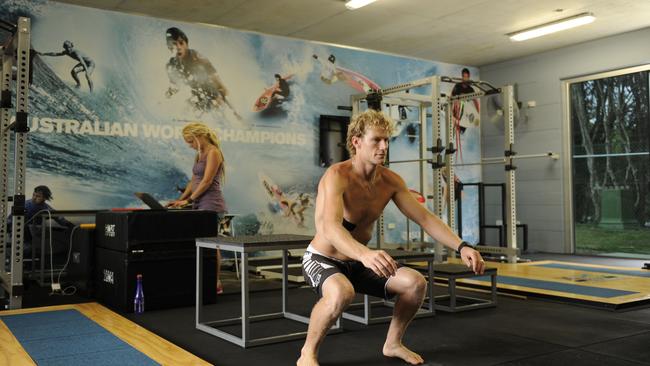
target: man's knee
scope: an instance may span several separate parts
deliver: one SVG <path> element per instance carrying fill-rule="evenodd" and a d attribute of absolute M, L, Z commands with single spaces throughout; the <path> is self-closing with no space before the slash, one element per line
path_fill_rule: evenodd
<path fill-rule="evenodd" d="M 418 273 L 414 280 L 414 287 L 416 290 L 418 294 L 420 294 L 424 295 L 426 291 L 427 287 L 427 280 L 422 274 Z"/>
<path fill-rule="evenodd" d="M 333 314 L 339 314 L 354 300 L 355 292 L 353 287 L 348 281 L 330 281 L 326 289 L 323 289 L 323 299 L 330 309 Z"/>
<path fill-rule="evenodd" d="M 417 271 L 408 269 L 404 270 L 403 279 L 405 294 L 411 294 L 417 296 L 422 296 L 426 293 L 427 285 L 427 281 L 425 277 Z"/>

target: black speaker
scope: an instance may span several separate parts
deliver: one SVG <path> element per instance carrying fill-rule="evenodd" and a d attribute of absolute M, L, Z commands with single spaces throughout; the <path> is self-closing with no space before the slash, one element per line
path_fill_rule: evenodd
<path fill-rule="evenodd" d="M 71 284 L 75 286 L 78 292 L 92 298 L 93 290 L 94 241 L 95 234 L 93 230 L 75 229 L 72 239 L 72 247 L 70 253 L 70 257 L 64 279 L 66 284 Z"/>
<path fill-rule="evenodd" d="M 194 238 L 203 237 L 213 237 L 217 235 L 219 218 L 217 212 L 201 210 L 138 210 L 122 212 L 99 212 L 96 216 L 96 246 L 121 251 L 128 251 L 134 249 L 146 249 L 150 250 L 157 249 L 165 250 L 186 248 L 185 243 L 192 238 L 190 248 L 195 248 Z"/>
<path fill-rule="evenodd" d="M 129 252 L 121 252 L 99 247 L 95 247 L 95 273 L 94 290 L 96 299 L 103 304 L 122 312 L 133 312 L 134 306 L 133 302 L 136 289 L 136 275 L 141 274 L 143 278 L 143 289 L 145 301 L 145 311 L 151 310 L 195 305 L 196 271 L 196 249 L 165 251 L 154 251 L 136 250 Z M 216 299 L 216 253 L 211 256 L 209 251 L 204 255 L 203 272 L 203 296 L 204 304 L 214 303 Z M 193 242 L 187 244 L 193 246 Z"/>
<path fill-rule="evenodd" d="M 319 140 L 320 152 L 319 164 L 323 167 L 328 167 L 334 163 L 346 160 L 350 157 L 346 147 L 346 143 L 347 129 L 350 121 L 349 117 L 342 116 L 320 115 L 320 136 Z"/>

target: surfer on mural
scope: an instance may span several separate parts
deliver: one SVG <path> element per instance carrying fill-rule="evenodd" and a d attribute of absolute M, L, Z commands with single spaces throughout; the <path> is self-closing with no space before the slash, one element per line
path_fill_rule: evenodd
<path fill-rule="evenodd" d="M 326 61 L 314 54 L 312 57 L 320 62 L 321 68 L 321 73 L 320 77 L 322 81 L 328 84 L 332 84 L 338 80 L 338 73 L 335 66 L 336 58 L 334 55 L 330 55 Z"/>
<path fill-rule="evenodd" d="M 364 75 L 359 73 L 342 67 L 336 66 L 336 57 L 332 54 L 325 60 L 315 54 L 311 56 L 320 63 L 321 69 L 321 73 L 320 77 L 322 81 L 328 84 L 332 84 L 338 80 L 345 81 L 349 86 L 362 93 L 366 93 L 379 90 L 381 87 Z"/>
<path fill-rule="evenodd" d="M 476 93 L 470 82 L 470 72 L 468 68 L 463 68 L 461 73 L 462 75 L 462 82 L 456 83 L 450 94 L 453 96 Z M 453 106 L 453 116 L 458 125 L 460 126 L 461 132 L 465 132 L 466 126 L 462 125 L 460 121 L 464 115 L 465 109 L 465 101 L 454 101 Z M 468 115 L 469 122 L 478 125 L 479 118 L 471 111 Z M 472 100 L 475 109 L 477 114 L 480 113 L 480 102 L 478 98 Z"/>
<path fill-rule="evenodd" d="M 289 85 L 287 81 L 291 76 L 291 75 L 283 78 L 280 74 L 275 74 L 274 77 L 276 81 L 274 85 L 273 84 L 274 89 L 272 94 L 272 98 L 278 101 L 283 101 L 290 96 L 290 89 Z"/>
<path fill-rule="evenodd" d="M 46 56 L 68 56 L 77 61 L 78 63 L 71 69 L 71 75 L 76 83 L 76 88 L 80 89 L 81 85 L 78 75 L 79 73 L 83 72 L 88 84 L 91 93 L 93 90 L 93 83 L 91 77 L 95 67 L 95 62 L 88 56 L 80 50 L 74 48 L 74 45 L 71 41 L 67 40 L 63 42 L 63 51 L 59 52 L 50 52 L 38 53 L 39 55 Z"/>
<path fill-rule="evenodd" d="M 166 67 L 170 85 L 165 94 L 169 98 L 176 94 L 184 84 L 190 88 L 192 96 L 189 101 L 196 110 L 203 112 L 221 108 L 224 104 L 229 107 L 237 118 L 242 119 L 227 98 L 228 91 L 211 62 L 197 51 L 189 48 L 189 41 L 187 36 L 180 28 L 173 27 L 166 29 L 166 41 L 168 49 L 175 54 L 167 63 Z"/>
<path fill-rule="evenodd" d="M 469 126 L 479 126 L 480 103 L 479 98 L 471 99 L 472 103 L 471 105 L 463 100 L 454 100 L 452 106 L 452 115 L 455 128 L 456 144 L 457 145 L 456 156 L 462 161 L 463 159 L 462 150 L 462 143 L 460 135 L 465 133 L 465 132 Z M 467 94 L 471 94 L 476 92 L 473 87 L 470 78 L 470 72 L 468 68 L 463 68 L 461 72 L 462 77 L 462 81 L 455 84 L 450 95 L 457 96 Z"/>
<path fill-rule="evenodd" d="M 287 194 L 276 184 L 271 181 L 271 179 L 262 173 L 258 173 L 260 179 L 269 199 L 269 207 L 272 212 L 277 213 L 281 213 L 283 217 L 291 218 L 291 219 L 297 226 L 304 227 L 305 211 L 312 206 L 310 194 L 304 193 L 300 193 L 296 196 L 291 197 Z"/>
<path fill-rule="evenodd" d="M 258 97 L 253 107 L 253 112 L 264 112 L 272 109 L 277 108 L 290 98 L 290 88 L 288 80 L 292 78 L 293 74 L 284 75 L 274 74 L 275 82 L 272 86 L 264 89 L 264 91 L 260 97 Z"/>

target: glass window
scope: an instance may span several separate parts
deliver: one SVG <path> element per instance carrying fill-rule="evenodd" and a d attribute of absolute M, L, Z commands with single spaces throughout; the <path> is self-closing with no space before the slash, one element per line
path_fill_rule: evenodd
<path fill-rule="evenodd" d="M 569 103 L 572 143 L 572 162 L 575 248 L 577 253 L 630 257 L 644 257 L 650 254 L 650 141 L 649 86 L 648 70 L 569 83 Z"/>

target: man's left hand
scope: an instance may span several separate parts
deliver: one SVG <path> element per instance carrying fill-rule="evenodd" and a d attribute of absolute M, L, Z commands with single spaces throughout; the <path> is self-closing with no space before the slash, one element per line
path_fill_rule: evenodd
<path fill-rule="evenodd" d="M 479 252 L 474 249 L 470 247 L 463 247 L 460 254 L 462 260 L 467 266 L 471 268 L 474 273 L 482 275 L 484 272 L 485 267 L 485 263 L 481 256 Z"/>

